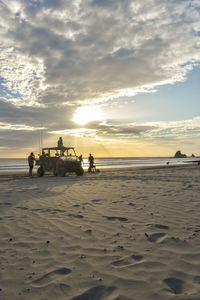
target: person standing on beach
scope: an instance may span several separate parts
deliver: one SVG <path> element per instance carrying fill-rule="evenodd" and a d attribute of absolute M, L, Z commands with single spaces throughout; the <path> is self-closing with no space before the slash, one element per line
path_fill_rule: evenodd
<path fill-rule="evenodd" d="M 91 154 L 90 152 L 88 159 L 89 163 L 88 173 L 89 172 L 91 172 L 95 170 L 94 159 L 94 158 Z"/>
<path fill-rule="evenodd" d="M 83 162 L 83 159 L 82 154 L 78 157 L 81 163 Z"/>
<path fill-rule="evenodd" d="M 29 171 L 29 176 L 32 176 L 32 172 L 34 164 L 35 157 L 33 151 L 32 153 L 31 151 L 30 156 L 28 156 Z"/>

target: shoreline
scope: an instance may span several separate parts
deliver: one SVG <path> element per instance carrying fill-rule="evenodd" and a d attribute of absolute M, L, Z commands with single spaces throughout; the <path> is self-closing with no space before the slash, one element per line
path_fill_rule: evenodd
<path fill-rule="evenodd" d="M 179 168 L 187 168 L 193 166 L 198 166 L 195 161 L 193 163 L 169 165 L 163 165 L 143 166 L 126 166 L 118 167 L 120 166 L 112 167 L 105 167 L 99 168 L 100 172 L 99 173 L 109 172 L 118 171 L 116 172 L 125 171 L 144 170 L 164 169 Z M 0 178 L 3 178 L 4 176 L 8 177 L 12 177 L 15 176 L 20 178 L 29 177 L 28 174 L 28 166 L 26 171 L 22 170 L 18 171 L 20 170 L 0 170 Z M 35 167 L 33 170 L 33 178 L 37 177 L 40 178 L 37 175 L 37 170 Z M 56 177 L 51 172 L 47 172 L 43 177 L 50 176 Z M 87 169 L 84 169 L 84 174 L 86 174 L 88 173 Z M 95 174 L 98 172 L 92 172 L 89 174 Z M 72 175 L 77 176 L 73 173 L 69 174 Z M 57 176 L 58 179 L 60 177 L 58 176 Z"/>

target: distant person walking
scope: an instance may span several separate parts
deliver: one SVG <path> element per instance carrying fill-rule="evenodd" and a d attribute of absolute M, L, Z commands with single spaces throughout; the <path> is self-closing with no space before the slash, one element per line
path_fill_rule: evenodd
<path fill-rule="evenodd" d="M 28 157 L 29 171 L 29 176 L 32 176 L 32 169 L 33 171 L 35 157 L 33 152 L 32 151 Z"/>

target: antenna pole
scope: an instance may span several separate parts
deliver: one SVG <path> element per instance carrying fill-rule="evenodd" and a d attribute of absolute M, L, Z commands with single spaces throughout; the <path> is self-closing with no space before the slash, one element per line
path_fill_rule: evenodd
<path fill-rule="evenodd" d="M 41 129 L 39 132 L 39 152 L 40 154 L 41 144 Z"/>
<path fill-rule="evenodd" d="M 41 151 L 43 147 L 43 132 L 41 128 Z"/>

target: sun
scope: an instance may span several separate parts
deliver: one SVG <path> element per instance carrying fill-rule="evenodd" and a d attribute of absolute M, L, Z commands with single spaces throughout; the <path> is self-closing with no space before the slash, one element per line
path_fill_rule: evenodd
<path fill-rule="evenodd" d="M 73 121 L 78 124 L 80 125 L 84 125 L 92 121 L 100 121 L 101 119 L 101 112 L 97 106 L 80 106 L 76 111 L 73 116 Z"/>

